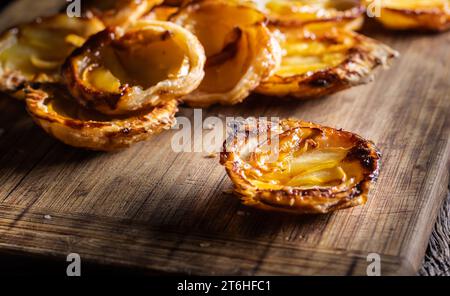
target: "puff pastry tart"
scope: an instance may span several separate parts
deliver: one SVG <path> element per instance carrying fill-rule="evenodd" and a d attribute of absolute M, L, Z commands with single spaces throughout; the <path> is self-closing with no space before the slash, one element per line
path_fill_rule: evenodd
<path fill-rule="evenodd" d="M 281 65 L 273 76 L 263 81 L 255 91 L 259 93 L 274 96 L 291 96 L 299 98 L 310 98 L 323 96 L 354 86 L 366 83 L 372 79 L 374 69 L 380 66 L 387 66 L 391 59 L 398 56 L 398 53 L 382 43 L 351 31 L 336 28 L 328 29 L 318 29 L 299 32 L 297 28 L 283 28 L 280 39 L 284 54 Z"/>
<path fill-rule="evenodd" d="M 146 140 L 151 136 L 171 127 L 175 121 L 174 117 L 177 110 L 177 100 L 172 100 L 151 108 L 121 116 L 108 116 L 82 107 L 77 104 L 62 85 L 44 85 L 39 89 L 27 88 L 26 106 L 29 113 L 37 124 L 43 128 L 46 132 L 64 143 L 75 147 L 101 151 L 112 151 L 126 148 L 135 143 Z"/>
<path fill-rule="evenodd" d="M 381 0 L 381 7 L 380 14 L 377 18 L 385 27 L 398 30 L 411 30 L 415 29 L 419 30 L 442 31 L 446 30 L 450 28 L 450 0 Z M 365 1 L 371 3 L 373 1 L 367 0 Z"/>
<path fill-rule="evenodd" d="M 365 12 L 365 6 L 362 0 L 272 0 L 253 0 L 258 7 L 268 15 L 271 24 L 277 26 L 293 26 L 297 27 L 302 26 L 321 26 L 325 25 L 334 26 L 341 26 L 351 30 L 356 30 L 361 28 L 364 22 Z"/>
<path fill-rule="evenodd" d="M 224 145 L 224 150 L 221 154 L 221 161 L 234 184 L 235 192 L 245 205 L 266 210 L 288 212 L 298 214 L 304 214 L 327 213 L 336 210 L 364 204 L 367 200 L 370 184 L 378 177 L 380 154 L 372 142 L 365 140 L 357 135 L 347 132 L 306 122 L 293 120 L 283 120 L 278 124 L 259 121 L 254 124 L 243 123 L 239 128 L 235 127 L 234 132 Z M 278 147 L 277 150 L 264 148 L 269 142 L 273 142 L 269 146 Z M 276 136 L 276 145 L 272 145 Z"/>
<path fill-rule="evenodd" d="M 89 0 L 83 2 L 84 11 L 87 16 L 93 15 L 99 18 L 104 22 L 106 26 L 126 26 L 131 24 L 136 21 L 151 10 L 155 6 L 161 4 L 164 0 Z"/>
<path fill-rule="evenodd" d="M 205 107 L 218 103 L 226 105 L 236 104 L 244 100 L 249 94 L 254 89 L 259 85 L 260 81 L 268 77 L 278 65 L 281 54 L 278 42 L 272 35 L 265 24 L 265 16 L 249 4 L 238 3 L 238 1 L 224 0 L 199 0 L 181 8 L 170 20 L 186 28 L 195 34 L 203 45 L 205 49 L 207 60 L 205 67 L 205 77 L 198 89 L 182 99 L 191 106 Z"/>
<path fill-rule="evenodd" d="M 125 114 L 151 106 L 156 106 L 168 101 L 179 98 L 191 92 L 198 87 L 204 76 L 205 53 L 202 46 L 198 40 L 192 33 L 173 23 L 156 21 L 140 21 L 124 30 L 118 27 L 109 28 L 91 37 L 82 48 L 75 51 L 67 60 L 63 68 L 63 75 L 70 92 L 83 106 L 111 115 Z"/>
<path fill-rule="evenodd" d="M 25 83 L 46 83 L 61 82 L 61 77 L 60 73 L 62 64 L 75 48 L 82 46 L 86 39 L 90 36 L 104 29 L 102 22 L 95 18 L 70 18 L 65 14 L 61 14 L 46 18 L 40 18 L 31 23 L 18 26 L 3 33 L 0 38 L 0 91 L 10 92 L 14 92 L 22 88 Z"/>

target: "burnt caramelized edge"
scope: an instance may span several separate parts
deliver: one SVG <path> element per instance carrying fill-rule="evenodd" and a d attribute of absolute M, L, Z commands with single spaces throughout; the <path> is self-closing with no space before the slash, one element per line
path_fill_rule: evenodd
<path fill-rule="evenodd" d="M 359 183 L 344 191 L 336 191 L 331 187 L 327 189 L 309 189 L 305 190 L 292 188 L 290 189 L 259 189 L 243 176 L 240 159 L 235 160 L 235 155 L 239 155 L 238 148 L 233 141 L 232 147 L 237 149 L 227 150 L 227 144 L 228 138 L 223 145 L 223 150 L 220 155 L 220 163 L 225 166 L 228 175 L 233 181 L 235 192 L 240 197 L 244 204 L 249 202 L 249 200 L 253 203 L 260 203 L 272 209 L 285 211 L 298 214 L 319 213 L 326 213 L 334 210 L 353 206 L 352 201 L 357 197 L 365 197 L 369 192 L 370 184 L 377 181 L 380 165 L 381 153 L 373 142 L 364 139 L 360 136 L 356 134 L 342 130 L 337 130 L 330 127 L 321 126 L 306 122 L 298 122 L 298 126 L 284 127 L 282 134 L 292 129 L 305 128 L 316 128 L 323 132 L 338 131 L 345 134 L 350 137 L 349 141 L 355 142 L 355 146 L 351 149 L 344 160 L 358 160 L 364 170 L 364 177 Z M 266 195 L 275 200 L 286 198 L 295 199 L 308 197 L 312 199 L 317 198 L 325 198 L 331 200 L 336 199 L 336 201 L 330 205 L 325 204 L 321 206 L 317 206 L 308 204 L 304 204 L 299 207 L 294 207 L 278 204 L 267 199 Z M 236 129 L 228 139 L 236 139 Z M 252 132 L 246 127 L 245 131 L 247 136 Z M 266 124 L 267 130 L 271 128 L 271 123 Z M 247 195 L 249 191 L 252 192 L 252 196 Z"/>

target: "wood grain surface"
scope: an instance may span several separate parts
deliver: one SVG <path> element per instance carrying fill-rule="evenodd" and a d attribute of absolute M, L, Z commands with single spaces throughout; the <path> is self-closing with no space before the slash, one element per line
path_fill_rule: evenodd
<path fill-rule="evenodd" d="M 321 99 L 298 102 L 255 96 L 243 104 L 235 107 L 214 107 L 204 111 L 204 117 L 214 115 L 295 117 L 355 132 L 374 141 L 383 153 L 381 176 L 366 205 L 326 215 L 308 216 L 294 216 L 261 212 L 243 207 L 238 200 L 225 192 L 232 186 L 217 158 L 211 159 L 200 153 L 174 153 L 171 148 L 172 130 L 125 151 L 111 154 L 89 152 L 68 147 L 47 136 L 27 116 L 23 104 L 4 95 L 0 96 L 0 253 L 45 258 L 64 261 L 69 253 L 78 252 L 84 262 L 124 268 L 137 268 L 149 273 L 253 275 L 268 274 L 309 275 L 326 274 L 366 274 L 368 253 L 381 254 L 383 274 L 414 274 L 419 270 L 436 216 L 446 194 L 449 177 L 450 127 L 450 34 L 401 34 L 384 31 L 377 26 L 368 26 L 363 33 L 389 44 L 403 54 L 388 71 L 379 72 L 373 83 Z M 56 10 L 61 1 L 40 1 L 18 0 L 0 14 L 0 29 Z M 182 107 L 180 114 L 192 118 L 193 110 Z"/>

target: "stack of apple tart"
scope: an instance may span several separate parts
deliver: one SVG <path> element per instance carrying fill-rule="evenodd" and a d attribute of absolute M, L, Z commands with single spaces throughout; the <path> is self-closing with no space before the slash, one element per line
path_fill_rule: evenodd
<path fill-rule="evenodd" d="M 385 66 L 399 54 L 384 44 L 355 32 L 363 25 L 366 10 L 372 0 L 197 0 L 193 1 L 133 0 L 104 1 L 82 0 L 83 16 L 71 18 L 65 13 L 43 18 L 7 30 L 0 36 L 0 90 L 26 102 L 27 110 L 37 124 L 54 137 L 69 145 L 93 150 L 110 151 L 122 149 L 172 127 L 180 103 L 194 107 L 208 107 L 215 104 L 232 105 L 242 102 L 252 93 L 297 99 L 322 97 L 370 81 L 376 68 Z M 221 161 L 235 185 L 235 191 L 245 204 L 264 209 L 298 213 L 324 213 L 365 203 L 370 184 L 378 175 L 380 154 L 373 143 L 351 133 L 289 118 L 278 123 L 269 122 L 243 123 L 234 129 L 224 146 Z M 383 0 L 379 19 L 387 28 L 400 29 L 444 30 L 450 27 L 449 0 L 410 1 Z M 275 157 L 261 148 L 277 136 L 280 151 Z M 246 136 L 263 133 L 270 137 L 264 141 L 236 140 L 242 133 Z"/>

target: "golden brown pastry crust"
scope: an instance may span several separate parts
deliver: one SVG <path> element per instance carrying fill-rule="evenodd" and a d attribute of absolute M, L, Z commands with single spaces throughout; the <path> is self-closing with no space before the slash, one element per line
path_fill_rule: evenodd
<path fill-rule="evenodd" d="M 284 28 L 281 45 L 284 50 L 281 66 L 274 75 L 263 81 L 256 90 L 257 93 L 273 96 L 290 96 L 298 98 L 310 98 L 319 97 L 330 94 L 371 81 L 375 69 L 381 66 L 386 67 L 392 59 L 400 55 L 396 51 L 377 41 L 354 32 L 335 28 L 330 30 L 308 30 L 304 31 L 294 28 Z M 317 46 L 318 43 L 328 49 L 321 53 L 322 49 L 314 50 L 306 50 L 311 53 L 305 54 L 301 51 L 307 46 Z M 309 70 L 307 66 L 310 60 L 314 61 Z M 302 48 L 300 52 L 296 52 L 296 47 Z M 294 69 L 298 65 L 298 72 Z M 337 55 L 336 59 L 331 55 Z M 287 72 L 286 68 L 291 69 Z"/>
<path fill-rule="evenodd" d="M 286 212 L 297 214 L 308 214 L 327 213 L 337 210 L 364 204 L 367 199 L 370 185 L 378 176 L 380 153 L 373 143 L 364 139 L 357 135 L 348 132 L 301 121 L 289 119 L 280 121 L 279 126 L 269 122 L 257 121 L 256 125 L 243 125 L 238 128 L 235 127 L 234 132 L 224 144 L 224 150 L 221 154 L 221 164 L 225 166 L 226 170 L 234 185 L 235 192 L 245 205 L 265 210 Z M 333 181 L 330 185 L 323 184 L 303 186 L 288 185 L 285 181 L 279 182 L 266 176 L 279 176 L 296 178 L 296 173 L 291 176 L 285 174 L 282 168 L 277 172 L 270 169 L 287 160 L 291 155 L 289 151 L 293 150 L 298 151 L 303 149 L 307 151 L 297 157 L 301 160 L 307 153 L 329 149 L 336 149 L 340 153 L 344 153 L 338 161 L 339 165 L 345 167 L 346 178 L 337 182 Z M 256 145 L 250 150 L 252 136 L 256 135 L 258 128 L 261 135 L 268 131 L 273 134 L 267 138 L 271 139 L 275 134 L 279 136 L 280 150 L 280 157 L 276 160 L 276 164 L 264 163 L 261 159 L 261 153 L 254 147 L 263 147 Z M 289 152 L 284 154 L 283 149 Z"/>
<path fill-rule="evenodd" d="M 175 99 L 153 108 L 122 116 L 105 116 L 94 111 L 85 109 L 76 104 L 63 86 L 51 85 L 45 85 L 40 89 L 27 88 L 26 100 L 27 110 L 37 124 L 43 128 L 47 133 L 66 144 L 75 147 L 101 151 L 113 151 L 126 148 L 135 143 L 146 140 L 152 135 L 171 128 L 175 121 L 178 103 Z"/>

